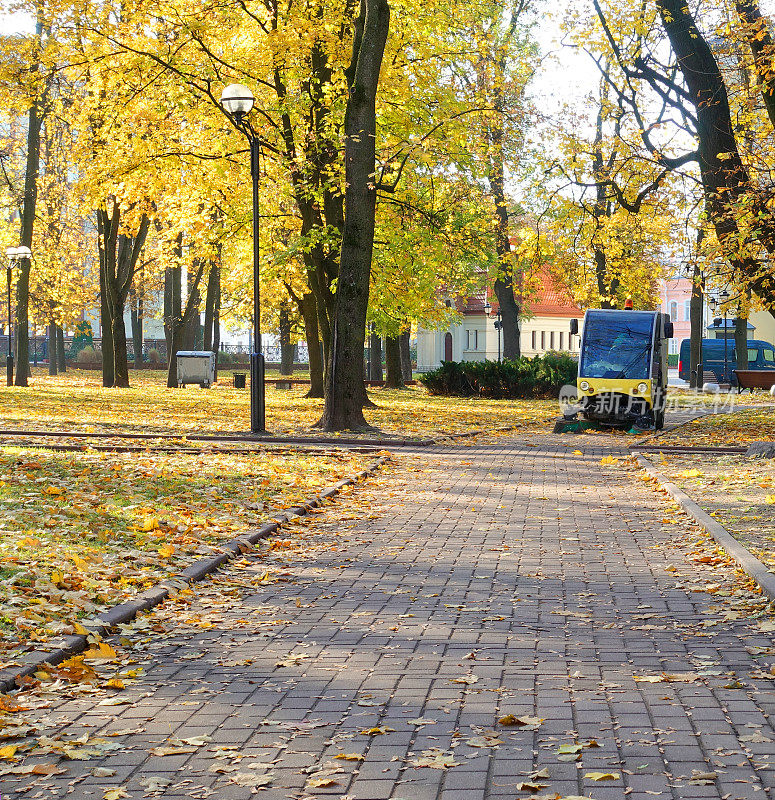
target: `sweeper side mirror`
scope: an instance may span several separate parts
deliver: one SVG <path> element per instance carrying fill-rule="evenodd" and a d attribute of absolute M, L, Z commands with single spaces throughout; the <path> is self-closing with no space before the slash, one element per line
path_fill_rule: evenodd
<path fill-rule="evenodd" d="M 570 319 L 570 335 L 577 335 L 579 330 L 578 319 Z"/>
<path fill-rule="evenodd" d="M 665 323 L 664 330 L 665 338 L 669 339 L 674 337 L 674 325 L 672 321 Z"/>

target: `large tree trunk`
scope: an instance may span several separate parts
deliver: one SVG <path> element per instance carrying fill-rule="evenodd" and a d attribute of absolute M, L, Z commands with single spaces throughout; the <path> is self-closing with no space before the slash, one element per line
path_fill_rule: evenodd
<path fill-rule="evenodd" d="M 288 305 L 284 303 L 280 306 L 279 313 L 279 331 L 280 353 L 280 367 L 279 371 L 281 375 L 293 375 L 294 353 L 295 349 L 291 341 L 291 323 Z"/>
<path fill-rule="evenodd" d="M 324 398 L 324 388 L 323 365 L 320 340 L 318 330 L 318 317 L 315 297 L 312 292 L 308 292 L 296 301 L 304 322 L 308 353 L 311 386 L 306 396 L 310 398 Z"/>
<path fill-rule="evenodd" d="M 402 366 L 400 336 L 392 337 L 388 336 L 385 341 L 386 378 L 385 383 L 386 388 L 401 389 L 405 388 Z"/>
<path fill-rule="evenodd" d="M 375 223 L 376 191 L 375 181 L 376 97 L 380 70 L 389 28 L 389 6 L 386 0 L 360 0 L 360 13 L 355 22 L 352 60 L 346 72 L 349 93 L 345 114 L 344 132 L 345 188 L 345 213 L 337 288 L 336 308 L 328 372 L 331 378 L 325 388 L 325 406 L 321 423 L 325 430 L 340 430 L 366 427 L 363 408 L 367 399 L 363 379 L 363 357 Z"/>
<path fill-rule="evenodd" d="M 201 293 L 198 284 L 194 286 L 192 281 L 199 264 L 198 258 L 193 264 L 194 270 L 189 270 L 188 276 L 187 296 L 191 303 L 192 307 L 187 323 L 184 339 L 184 349 L 191 350 L 200 350 L 202 338 L 201 321 Z"/>
<path fill-rule="evenodd" d="M 179 265 L 165 270 L 164 305 L 163 317 L 164 321 L 165 338 L 167 343 L 168 359 L 168 365 L 174 362 L 175 356 L 172 350 L 172 333 L 174 328 L 179 322 L 182 311 L 182 267 L 179 262 L 182 257 L 182 238 L 179 234 L 175 247 L 175 251 Z"/>
<path fill-rule="evenodd" d="M 65 373 L 67 368 L 64 337 L 64 331 L 61 325 L 57 325 L 56 330 L 56 350 L 58 366 L 58 371 L 61 373 Z"/>
<path fill-rule="evenodd" d="M 218 380 L 218 364 L 220 345 L 220 318 L 221 302 L 220 279 L 220 257 L 219 260 L 219 265 L 217 270 L 214 308 L 213 315 L 212 349 L 215 354 L 215 380 Z"/>
<path fill-rule="evenodd" d="M 369 358 L 368 363 L 369 367 L 368 374 L 368 379 L 375 381 L 383 381 L 382 356 L 382 345 L 380 336 L 375 332 L 374 325 L 372 324 L 368 342 L 369 350 Z"/>
<path fill-rule="evenodd" d="M 57 343 L 56 334 L 56 325 L 52 320 L 46 328 L 47 338 L 46 342 L 47 348 L 48 372 L 49 376 L 56 376 L 58 372 Z"/>
<path fill-rule="evenodd" d="M 411 348 L 410 337 L 411 333 L 410 329 L 406 329 L 400 336 L 401 361 L 402 365 L 402 374 L 405 381 L 411 380 L 413 374 L 411 356 Z"/>
<path fill-rule="evenodd" d="M 703 376 L 701 371 L 702 353 L 702 341 L 704 337 L 703 322 L 703 302 L 704 288 L 699 261 L 696 261 L 694 269 L 690 307 L 690 388 L 703 388 Z"/>
<path fill-rule="evenodd" d="M 206 351 L 213 351 L 216 296 L 219 291 L 219 272 L 217 263 L 212 261 L 209 268 L 205 299 L 205 313 L 203 337 L 203 349 Z"/>
<path fill-rule="evenodd" d="M 736 369 L 748 369 L 748 318 L 739 313 L 735 320 L 734 338 L 736 359 Z"/>
<path fill-rule="evenodd" d="M 495 240 L 498 263 L 498 271 L 493 288 L 498 301 L 501 313 L 503 344 L 503 357 L 512 360 L 518 358 L 521 353 L 519 318 L 521 311 L 514 289 L 514 265 L 511 248 L 508 208 L 509 204 L 505 194 L 504 130 L 502 116 L 505 106 L 502 81 L 505 71 L 505 64 L 497 58 L 493 65 L 496 75 L 497 84 L 494 88 L 494 107 L 499 113 L 488 125 L 489 152 L 488 179 L 490 193 L 495 209 Z"/>
<path fill-rule="evenodd" d="M 113 387 L 129 388 L 128 356 L 126 332 L 124 316 L 125 305 L 116 299 L 111 307 L 111 315 L 114 367 L 114 378 Z"/>
<path fill-rule="evenodd" d="M 20 245 L 33 249 L 33 236 L 37 202 L 42 118 L 39 96 L 35 96 L 28 113 L 27 148 L 25 170 L 23 206 L 21 216 Z M 27 258 L 20 260 L 17 280 L 16 299 L 16 367 L 15 386 L 28 386 L 29 366 L 29 293 L 31 261 Z M 43 33 L 43 26 L 39 13 L 36 25 L 36 38 L 41 41 Z M 30 73 L 37 72 L 40 66 L 38 62 L 30 64 Z"/>
<path fill-rule="evenodd" d="M 215 353 L 216 366 L 215 373 L 215 380 L 217 380 L 218 366 L 218 351 L 220 339 L 219 320 L 220 296 L 220 245 L 218 245 L 219 257 L 215 260 L 210 262 L 205 299 L 205 315 L 203 335 L 203 349 Z"/>
<path fill-rule="evenodd" d="M 104 245 L 105 238 L 104 219 L 103 214 L 99 211 L 97 215 L 98 223 L 99 280 L 100 288 L 100 322 L 102 369 L 102 382 L 104 387 L 110 387 L 114 385 L 114 365 L 112 331 L 112 325 L 110 317 L 110 309 L 108 304 L 106 280 L 106 255 Z"/>
<path fill-rule="evenodd" d="M 744 32 L 754 58 L 754 65 L 757 78 L 771 125 L 775 128 L 775 73 L 773 69 L 773 57 L 775 53 L 775 45 L 766 19 L 762 16 L 757 0 L 736 0 L 736 9 L 744 25 Z"/>
<path fill-rule="evenodd" d="M 122 211 L 118 203 L 112 200 L 97 212 L 102 217 L 101 234 L 103 254 L 104 278 L 104 286 L 110 320 L 110 327 L 112 335 L 113 367 L 113 387 L 129 387 L 129 380 L 124 312 L 137 262 L 146 239 L 150 224 L 149 218 L 143 214 L 136 235 L 132 236 L 126 233 L 120 233 Z"/>
<path fill-rule="evenodd" d="M 769 194 L 758 195 L 738 151 L 727 91 L 715 56 L 699 30 L 685 0 L 656 0 L 662 24 L 670 41 L 697 117 L 698 158 L 708 212 L 719 242 L 738 277 L 758 295 L 768 310 L 775 311 L 775 284 L 747 247 L 750 236 L 738 226 L 737 218 L 741 208 L 752 208 L 757 215 L 756 237 L 771 255 L 775 254 L 775 219 L 768 206 Z"/>

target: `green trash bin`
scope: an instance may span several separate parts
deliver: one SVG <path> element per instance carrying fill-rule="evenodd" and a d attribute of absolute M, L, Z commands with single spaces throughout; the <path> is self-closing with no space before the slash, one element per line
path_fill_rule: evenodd
<path fill-rule="evenodd" d="M 246 373 L 238 372 L 233 373 L 233 378 L 234 388 L 239 389 L 246 389 Z"/>

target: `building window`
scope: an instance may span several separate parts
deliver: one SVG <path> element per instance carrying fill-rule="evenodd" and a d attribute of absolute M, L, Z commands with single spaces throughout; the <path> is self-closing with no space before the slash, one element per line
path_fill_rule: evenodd
<path fill-rule="evenodd" d="M 559 332 L 559 349 L 560 351 L 564 350 L 564 332 Z"/>
<path fill-rule="evenodd" d="M 541 350 L 545 350 L 545 332 L 541 330 Z"/>
<path fill-rule="evenodd" d="M 531 345 L 533 350 L 536 350 L 537 340 L 537 336 L 536 331 L 532 331 L 531 336 Z"/>
<path fill-rule="evenodd" d="M 677 321 L 677 312 L 678 306 L 677 302 L 674 301 L 670 303 L 670 318 L 673 322 Z"/>
<path fill-rule="evenodd" d="M 555 348 L 555 332 L 553 331 L 551 332 L 550 333 L 550 350 L 554 350 Z"/>
<path fill-rule="evenodd" d="M 690 318 L 690 313 L 691 301 L 687 299 L 684 303 L 684 321 L 690 322 Z"/>
<path fill-rule="evenodd" d="M 477 329 L 473 330 L 466 330 L 466 350 L 478 350 L 478 335 L 479 331 Z"/>

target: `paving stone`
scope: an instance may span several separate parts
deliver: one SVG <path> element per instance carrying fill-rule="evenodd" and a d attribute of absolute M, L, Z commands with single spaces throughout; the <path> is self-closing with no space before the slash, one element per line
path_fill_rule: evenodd
<path fill-rule="evenodd" d="M 549 769 L 547 793 L 586 794 L 599 800 L 775 799 L 775 705 L 771 683 L 746 677 L 763 666 L 744 649 L 772 643 L 743 620 L 703 628 L 723 599 L 691 590 L 697 567 L 685 560 L 680 545 L 687 529 L 668 501 L 621 466 L 601 466 L 601 456 L 624 454 L 613 436 L 546 436 L 534 441 L 506 437 L 398 455 L 391 485 L 358 487 L 373 512 L 331 540 L 332 545 L 292 563 L 287 581 L 255 588 L 222 610 L 225 626 L 174 637 L 156 649 L 143 677 L 126 691 L 134 706 L 101 712 L 87 697 L 54 701 L 46 713 L 63 722 L 66 737 L 138 726 L 144 733 L 120 739 L 125 748 L 97 761 L 73 763 L 66 775 L 38 778 L 2 776 L 1 797 L 65 797 L 72 779 L 82 779 L 70 796 L 99 799 L 105 787 L 126 784 L 132 796 L 141 796 L 137 777 L 154 773 L 190 784 L 168 789 L 165 798 L 194 798 L 209 791 L 226 800 L 252 797 L 249 790 L 207 770 L 216 762 L 247 770 L 251 762 L 273 762 L 274 783 L 259 794 L 267 800 L 295 800 L 308 794 L 309 769 L 330 762 L 342 767 L 335 787 L 314 789 L 315 796 L 369 800 L 498 800 L 520 796 L 515 786 L 540 767 Z M 742 689 L 725 688 L 729 678 L 712 676 L 690 683 L 635 684 L 633 675 L 696 671 L 701 660 L 738 675 Z M 185 756 L 154 757 L 149 751 L 170 738 L 210 734 L 212 742 Z M 230 627 L 228 623 L 269 606 L 287 622 L 267 630 Z M 452 754 L 461 765 L 444 771 L 412 766 L 422 752 Z M 503 713 L 544 717 L 538 732 L 497 726 Z M 557 746 L 595 739 L 601 747 L 582 750 L 580 763 L 557 761 Z M 464 741 L 495 730 L 502 743 L 496 748 L 473 748 Z M 689 785 L 692 770 L 720 775 L 711 787 Z M 620 772 L 616 783 L 583 780 L 588 771 Z M 96 764 L 118 770 L 110 782 L 89 777 Z M 752 730 L 761 730 L 773 743 L 740 743 Z M 275 666 L 290 653 L 311 656 L 292 667 Z M 337 753 L 363 753 L 362 762 L 333 761 Z M 364 735 L 360 731 L 381 725 L 396 729 L 385 735 Z M 452 682 L 467 673 L 479 678 L 469 686 Z M 409 724 L 419 716 L 436 720 L 432 725 Z M 234 746 L 215 762 L 215 747 Z M 248 658 L 252 664 L 230 667 L 223 664 Z M 195 590 L 206 597 L 207 582 Z"/>

